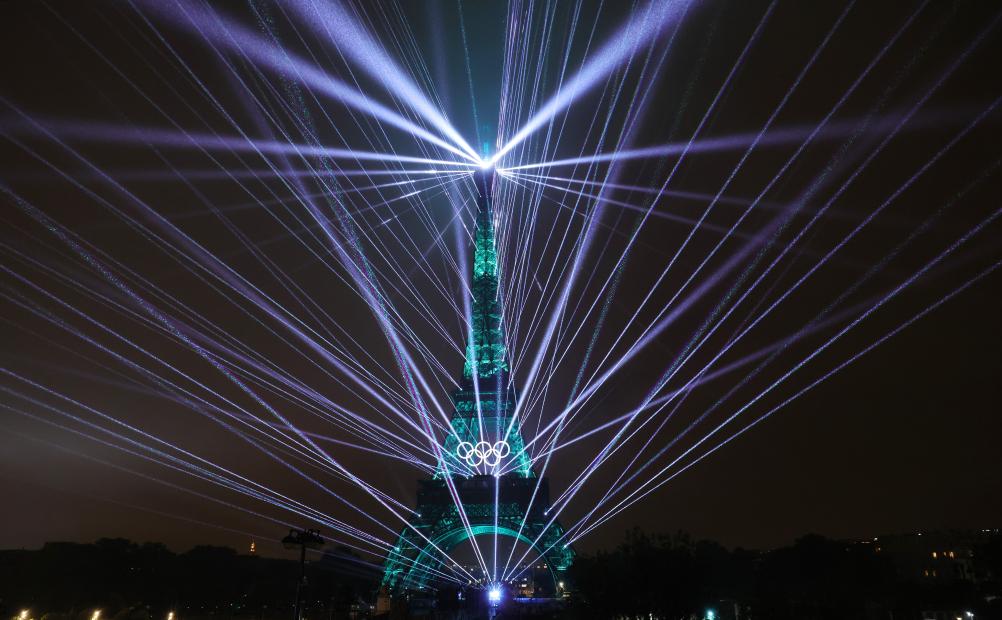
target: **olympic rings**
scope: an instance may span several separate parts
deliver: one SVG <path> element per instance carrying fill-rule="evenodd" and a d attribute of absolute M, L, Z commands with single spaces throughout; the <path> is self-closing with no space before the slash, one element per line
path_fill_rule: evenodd
<path fill-rule="evenodd" d="M 510 454 L 511 449 L 508 443 L 502 440 L 492 444 L 485 441 L 481 441 L 476 444 L 464 441 L 457 446 L 456 455 L 462 460 L 472 467 L 476 467 L 482 465 L 493 467 L 499 464 L 503 458 Z"/>

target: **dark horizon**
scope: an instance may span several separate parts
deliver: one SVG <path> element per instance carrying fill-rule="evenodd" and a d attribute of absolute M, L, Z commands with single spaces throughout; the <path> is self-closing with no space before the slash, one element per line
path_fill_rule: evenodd
<path fill-rule="evenodd" d="M 628 540 L 622 536 L 638 535 L 668 538 L 680 536 L 698 543 L 712 543 L 730 551 L 744 551 L 752 553 L 769 553 L 794 546 L 798 542 L 806 539 L 821 538 L 837 543 L 866 544 L 880 539 L 928 536 L 972 535 L 982 533 L 998 535 L 1002 527 L 985 527 L 981 528 L 952 528 L 932 530 L 890 532 L 841 538 L 829 536 L 821 532 L 810 531 L 797 535 L 791 540 L 772 547 L 752 547 L 740 545 L 726 545 L 717 540 L 695 536 L 685 530 L 650 531 L 632 528 L 620 532 L 620 539 L 610 541 L 609 546 L 591 549 L 585 553 L 592 555 L 613 552 Z M 101 541 L 126 541 L 138 545 L 162 545 L 174 554 L 183 554 L 199 548 L 212 547 L 233 550 L 237 556 L 256 556 L 273 559 L 295 560 L 298 555 L 297 551 L 284 548 L 280 536 L 273 538 L 248 538 L 244 547 L 239 547 L 209 539 L 197 541 L 186 547 L 175 547 L 158 540 L 136 539 L 120 535 L 102 535 L 90 540 L 75 540 L 55 539 L 44 541 L 36 547 L 16 547 L 0 548 L 0 551 L 39 551 L 47 546 L 64 544 L 81 545 L 93 545 Z M 331 551 L 342 551 L 347 549 L 336 545 L 325 545 L 319 549 L 308 549 L 308 557 L 317 558 Z M 249 547 L 251 542 L 256 544 L 253 552 Z"/>
<path fill-rule="evenodd" d="M 794 544 L 770 551 L 727 550 L 710 541 L 698 541 L 679 533 L 670 537 L 629 530 L 613 551 L 579 556 L 566 581 L 557 583 L 561 596 L 552 599 L 547 571 L 532 571 L 512 582 L 500 597 L 499 617 L 604 618 L 641 613 L 712 620 L 822 618 L 998 618 L 1000 609 L 998 593 L 1002 568 L 1002 530 L 988 532 L 928 533 L 924 536 L 893 536 L 848 544 L 815 535 L 800 538 Z M 267 619 L 288 617 L 299 563 L 296 559 L 273 559 L 218 547 L 199 547 L 176 555 L 156 544 L 106 538 L 88 546 L 55 542 L 38 551 L 0 551 L 0 611 L 25 619 L 85 620 L 99 617 L 191 620 L 229 615 Z M 385 588 L 379 587 L 380 565 L 362 563 L 350 550 L 327 549 L 311 555 L 305 566 L 308 584 L 301 599 L 304 619 L 372 617 L 385 610 Z M 487 616 L 487 602 L 475 586 L 443 584 L 437 588 L 397 600 L 392 617 L 411 617 L 408 612 L 434 610 L 435 618 L 463 618 Z M 70 568 L 84 565 L 90 569 L 83 576 Z"/>

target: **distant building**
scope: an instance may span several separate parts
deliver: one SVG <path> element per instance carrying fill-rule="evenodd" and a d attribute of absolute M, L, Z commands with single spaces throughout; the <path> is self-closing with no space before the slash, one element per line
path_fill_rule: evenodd
<path fill-rule="evenodd" d="M 989 576 L 976 572 L 975 555 L 977 547 L 985 543 L 998 530 L 979 530 L 975 531 L 958 531 L 930 532 L 882 536 L 863 543 L 871 545 L 874 551 L 888 558 L 895 567 L 899 578 L 904 581 L 946 585 L 959 582 L 980 583 Z M 951 616 L 949 620 L 954 620 L 957 616 Z"/>

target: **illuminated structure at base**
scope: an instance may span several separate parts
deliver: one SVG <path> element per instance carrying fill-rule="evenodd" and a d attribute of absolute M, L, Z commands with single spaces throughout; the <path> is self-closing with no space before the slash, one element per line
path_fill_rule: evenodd
<path fill-rule="evenodd" d="M 558 583 L 574 558 L 574 551 L 560 541 L 565 530 L 545 515 L 550 505 L 547 480 L 537 478 L 527 454 L 517 421 L 512 422 L 517 397 L 511 383 L 498 292 L 498 283 L 491 192 L 495 176 L 493 170 L 483 170 L 474 174 L 478 195 L 478 209 L 472 279 L 471 325 L 461 385 L 453 394 L 454 412 L 450 421 L 451 431 L 442 448 L 442 462 L 433 478 L 419 481 L 416 511 L 385 562 L 383 585 L 395 590 L 422 588 L 435 580 L 435 575 L 443 570 L 443 554 L 473 536 L 514 538 L 533 547 Z M 464 524 L 449 486 L 451 481 L 469 524 Z"/>

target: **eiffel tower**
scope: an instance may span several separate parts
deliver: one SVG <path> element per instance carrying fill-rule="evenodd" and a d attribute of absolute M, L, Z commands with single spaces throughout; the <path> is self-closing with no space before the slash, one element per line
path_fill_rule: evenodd
<path fill-rule="evenodd" d="M 472 278 L 472 325 L 460 387 L 452 395 L 454 411 L 450 421 L 451 430 L 442 447 L 442 461 L 433 477 L 418 481 L 416 512 L 402 532 L 384 564 L 383 586 L 396 591 L 425 588 L 443 571 L 444 554 L 474 536 L 511 537 L 533 547 L 558 585 L 574 558 L 574 550 L 560 541 L 565 530 L 545 515 L 550 505 L 547 479 L 538 479 L 527 454 L 517 421 L 513 421 L 517 396 L 511 384 L 498 292 L 498 283 L 491 192 L 496 173 L 488 169 L 474 173 L 478 205 Z M 464 524 L 449 486 L 451 481 L 468 522 Z M 490 568 L 492 557 L 485 560 Z"/>

